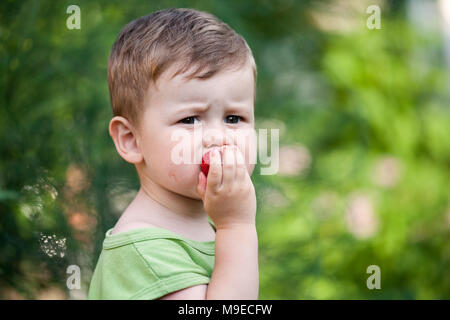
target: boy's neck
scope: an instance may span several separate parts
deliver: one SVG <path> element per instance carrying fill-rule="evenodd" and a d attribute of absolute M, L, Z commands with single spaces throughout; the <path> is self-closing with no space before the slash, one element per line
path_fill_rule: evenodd
<path fill-rule="evenodd" d="M 167 210 L 167 213 L 175 215 L 179 218 L 183 218 L 184 217 L 190 220 L 194 219 L 195 220 L 204 218 L 206 214 L 202 201 L 184 196 L 173 192 L 160 186 L 149 179 L 146 179 L 145 183 L 141 183 L 141 187 L 139 192 L 144 200 L 152 202 L 163 207 L 161 209 Z"/>
<path fill-rule="evenodd" d="M 147 179 L 145 182 L 141 180 L 141 186 L 137 195 L 125 212 L 128 217 L 126 220 L 134 220 L 166 228 L 174 227 L 182 225 L 186 227 L 209 226 L 208 216 L 204 209 L 203 201 L 189 198 L 166 189 Z"/>

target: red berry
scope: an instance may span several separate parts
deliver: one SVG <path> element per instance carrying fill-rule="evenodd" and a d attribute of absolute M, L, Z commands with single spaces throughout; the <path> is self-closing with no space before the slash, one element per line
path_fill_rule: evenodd
<path fill-rule="evenodd" d="M 201 168 L 202 172 L 205 174 L 206 177 L 208 175 L 210 162 L 210 152 L 205 153 L 202 158 Z"/>

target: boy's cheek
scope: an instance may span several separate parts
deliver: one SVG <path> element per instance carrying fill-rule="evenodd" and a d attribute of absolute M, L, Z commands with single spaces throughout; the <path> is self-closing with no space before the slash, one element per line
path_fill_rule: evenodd
<path fill-rule="evenodd" d="M 251 176 L 254 170 L 255 166 L 255 164 L 248 164 L 247 167 L 250 177 Z"/>
<path fill-rule="evenodd" d="M 197 195 L 198 176 L 200 169 L 200 165 L 192 164 L 186 164 L 184 165 L 176 165 L 170 166 L 169 172 L 167 176 L 167 180 L 166 185 L 170 190 L 176 193 L 189 197 L 197 198 L 198 194 Z"/>

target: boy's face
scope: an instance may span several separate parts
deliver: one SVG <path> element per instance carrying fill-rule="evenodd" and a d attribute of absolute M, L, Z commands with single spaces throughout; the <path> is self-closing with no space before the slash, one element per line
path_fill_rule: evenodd
<path fill-rule="evenodd" d="M 170 79 L 174 71 L 175 66 L 164 72 L 158 80 L 156 88 L 152 85 L 147 92 L 144 102 L 145 109 L 138 134 L 139 138 L 139 147 L 144 160 L 139 168 L 142 182 L 142 176 L 173 192 L 195 199 L 200 199 L 196 190 L 200 168 L 199 162 L 204 154 L 210 150 L 225 145 L 237 145 L 245 158 L 249 174 L 253 171 L 254 166 L 251 154 L 255 151 L 254 120 L 254 82 L 252 69 L 249 64 L 244 68 L 234 71 L 225 70 L 206 80 L 195 79 L 186 81 L 182 74 Z"/>

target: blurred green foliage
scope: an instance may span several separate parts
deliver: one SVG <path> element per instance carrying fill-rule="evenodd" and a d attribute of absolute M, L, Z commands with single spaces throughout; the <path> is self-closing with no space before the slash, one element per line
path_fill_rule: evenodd
<path fill-rule="evenodd" d="M 139 184 L 134 168 L 119 157 L 106 129 L 111 115 L 106 78 L 108 55 L 117 34 L 127 22 L 156 10 L 171 7 L 189 7 L 213 13 L 243 35 L 252 49 L 258 66 L 258 90 L 255 112 L 258 128 L 280 128 L 280 171 L 278 175 L 261 176 L 257 167 L 253 175 L 258 197 L 257 223 L 260 247 L 260 299 L 450 299 L 450 148 L 449 71 L 445 63 L 441 34 L 418 30 L 405 15 L 407 1 L 384 2 L 382 12 L 382 30 L 370 30 L 365 27 L 366 12 L 362 10 L 351 30 L 323 30 L 317 19 L 333 25 L 326 14 L 313 15 L 338 1 L 165 1 L 153 2 L 131 1 L 78 1 L 81 11 L 81 30 L 67 30 L 66 25 L 68 1 L 9 1 L 0 3 L 0 298 L 84 298 L 107 229 L 112 227 Z M 69 291 L 66 287 L 66 268 L 73 264 L 80 265 L 82 274 L 82 289 Z M 381 290 L 369 290 L 366 285 L 368 265 L 378 265 L 381 270 Z M 56 253 L 45 249 L 51 235 L 66 242 Z M 343 16 L 344 21 L 356 18 Z"/>

